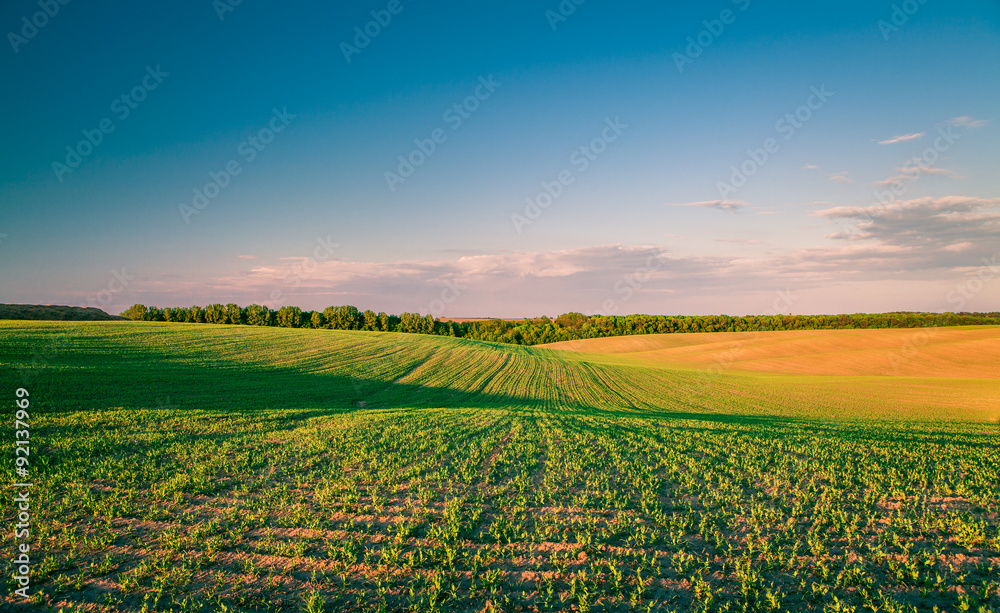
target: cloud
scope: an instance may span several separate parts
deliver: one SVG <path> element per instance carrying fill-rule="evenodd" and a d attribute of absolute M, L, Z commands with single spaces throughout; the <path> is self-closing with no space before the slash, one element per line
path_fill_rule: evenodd
<path fill-rule="evenodd" d="M 812 214 L 824 223 L 841 226 L 828 242 L 818 247 L 783 249 L 771 246 L 763 254 L 681 255 L 660 246 L 603 245 L 548 251 L 496 251 L 429 259 L 403 259 L 388 261 L 315 260 L 307 257 L 259 258 L 248 271 L 236 269 L 221 275 L 196 278 L 187 273 L 150 277 L 135 294 L 137 301 L 160 306 L 235 302 L 239 304 L 296 305 L 309 310 L 339 304 L 352 304 L 363 309 L 430 313 L 445 317 L 556 315 L 567 311 L 609 312 L 604 305 L 611 301 L 616 313 L 764 312 L 773 300 L 767 294 L 779 289 L 821 293 L 842 302 L 818 302 L 816 309 L 866 309 L 893 284 L 913 282 L 914 297 L 923 286 L 921 309 L 945 310 L 948 306 L 935 288 L 952 284 L 984 259 L 995 262 L 1000 246 L 1000 198 L 949 197 L 916 199 L 875 206 L 823 206 Z M 719 238 L 716 243 L 756 245 L 762 241 L 739 238 Z M 861 286 L 873 288 L 866 296 L 851 293 Z M 451 303 L 440 300 L 446 287 L 450 292 Z"/>
<path fill-rule="evenodd" d="M 717 238 L 712 240 L 716 242 L 731 243 L 737 244 L 754 245 L 763 244 L 763 241 L 751 239 L 727 238 Z"/>
<path fill-rule="evenodd" d="M 952 177 L 957 177 L 957 175 L 950 170 L 932 166 L 930 165 L 919 165 L 919 166 L 900 168 L 901 172 L 909 174 L 922 175 L 932 175 Z"/>
<path fill-rule="evenodd" d="M 256 259 L 256 256 L 252 255 L 238 255 L 236 256 L 238 259 L 251 260 Z"/>
<path fill-rule="evenodd" d="M 663 300 L 714 300 L 739 286 L 748 292 L 761 292 L 761 277 L 768 269 L 743 256 L 676 256 L 657 246 L 605 245 L 553 251 L 488 253 L 445 260 L 404 260 L 380 262 L 335 260 L 320 262 L 306 258 L 273 259 L 247 271 L 237 270 L 197 282 L 189 278 L 150 278 L 142 297 L 143 303 L 164 306 L 196 303 L 233 302 L 244 305 L 256 303 L 275 308 L 288 304 L 318 310 L 330 305 L 347 304 L 389 312 L 421 312 L 446 317 L 504 316 L 511 317 L 557 314 L 574 310 L 591 313 L 607 312 L 608 300 L 614 303 L 615 312 L 679 312 L 680 306 Z M 459 296 L 441 309 L 442 290 L 456 287 Z"/>
<path fill-rule="evenodd" d="M 960 261 L 973 261 L 996 254 L 1000 239 L 1000 198 L 981 198 L 958 196 L 928 197 L 863 207 L 834 207 L 817 211 L 813 215 L 842 223 L 853 222 L 848 232 L 831 235 L 831 238 L 860 240 L 878 246 L 897 250 L 897 254 L 907 254 L 897 262 L 902 267 L 939 267 L 958 266 Z"/>
<path fill-rule="evenodd" d="M 284 264 L 268 264 L 216 278 L 211 284 L 221 291 L 248 291 L 268 295 L 274 288 L 289 294 L 327 295 L 379 293 L 389 291 L 405 294 L 442 286 L 447 282 L 497 287 L 522 283 L 550 289 L 567 279 L 613 277 L 647 256 L 663 254 L 663 250 L 650 247 L 624 247 L 620 245 L 601 246 L 545 252 L 504 252 L 465 256 L 452 260 L 372 262 L 337 260 L 321 262 L 304 257 L 278 258 Z M 690 264 L 677 260 L 685 269 L 691 270 Z"/>
<path fill-rule="evenodd" d="M 716 208 L 717 209 L 730 212 L 735 212 L 743 208 L 749 204 L 743 201 L 725 200 L 713 200 L 711 201 L 704 201 L 679 204 L 675 204 L 672 206 L 687 207 Z"/>
<path fill-rule="evenodd" d="M 925 215 L 946 212 L 957 212 L 966 213 L 1000 205 L 1000 198 L 985 199 L 973 197 L 955 196 L 936 198 L 928 197 L 885 204 L 859 207 L 845 206 L 832 207 L 814 212 L 815 216 L 830 218 L 844 218 L 865 219 L 898 217 L 907 214 Z"/>
<path fill-rule="evenodd" d="M 968 250 L 974 247 L 974 243 L 966 241 L 964 242 L 956 243 L 942 248 L 947 251 L 959 252 Z"/>
<path fill-rule="evenodd" d="M 915 164 L 904 166 L 896 169 L 897 174 L 888 178 L 874 183 L 876 186 L 885 187 L 902 184 L 908 181 L 914 181 L 918 179 L 922 176 L 941 176 L 951 178 L 958 178 L 957 174 L 949 170 L 925 164 Z"/>
<path fill-rule="evenodd" d="M 914 133 L 903 135 L 893 137 L 882 141 L 878 141 L 878 144 L 883 145 L 887 145 L 910 141 L 921 138 L 925 135 L 925 132 L 920 132 L 918 133 Z"/>
<path fill-rule="evenodd" d="M 802 167 L 802 169 L 807 170 L 813 170 L 818 169 L 818 166 L 811 164 L 807 164 Z"/>
<path fill-rule="evenodd" d="M 837 183 L 846 184 L 852 184 L 853 180 L 848 177 L 848 172 L 842 172 L 836 173 L 830 176 L 830 180 Z"/>
<path fill-rule="evenodd" d="M 989 122 L 989 120 L 977 120 L 967 116 L 961 116 L 950 119 L 945 122 L 946 125 L 950 125 L 958 127 L 977 128 L 985 127 Z"/>

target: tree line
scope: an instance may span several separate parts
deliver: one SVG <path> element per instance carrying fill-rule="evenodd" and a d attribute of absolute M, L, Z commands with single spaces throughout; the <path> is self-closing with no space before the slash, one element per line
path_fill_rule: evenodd
<path fill-rule="evenodd" d="M 294 306 L 285 306 L 275 310 L 262 305 L 254 304 L 244 307 L 232 303 L 202 306 L 157 308 L 135 303 L 120 315 L 138 321 L 148 321 L 248 325 L 293 328 L 303 328 L 374 331 L 450 335 L 454 336 L 456 327 L 435 319 L 430 315 L 423 316 L 417 313 L 404 313 L 398 316 L 369 310 L 361 312 L 356 307 L 347 305 L 328 307 L 322 311 L 306 311 Z"/>
<path fill-rule="evenodd" d="M 645 334 L 840 329 L 941 327 L 971 325 L 1000 325 L 1000 313 L 934 313 L 900 312 L 876 314 L 731 316 L 723 315 L 686 316 L 644 315 L 608 316 L 567 313 L 555 318 L 543 317 L 518 320 L 490 319 L 465 322 L 444 321 L 416 313 L 403 313 L 397 316 L 369 310 L 361 311 L 350 305 L 328 307 L 322 311 L 305 311 L 295 306 L 285 306 L 275 310 L 257 304 L 241 307 L 235 304 L 161 308 L 135 304 L 120 314 L 135 321 L 200 323 L 412 333 L 459 337 L 506 344 L 533 345 L 579 339 Z"/>

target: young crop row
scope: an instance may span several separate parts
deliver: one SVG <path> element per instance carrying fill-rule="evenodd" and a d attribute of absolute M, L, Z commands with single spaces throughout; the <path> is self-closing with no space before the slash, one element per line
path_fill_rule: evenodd
<path fill-rule="evenodd" d="M 99 611 L 625 611 L 1000 611 L 1000 456 L 997 424 L 918 421 L 821 421 L 818 416 L 896 410 L 896 400 L 872 385 L 866 405 L 848 388 L 820 396 L 815 390 L 845 385 L 845 380 L 794 380 L 721 373 L 707 381 L 700 373 L 598 361 L 565 352 L 408 335 L 157 324 L 80 324 L 69 337 L 60 323 L 0 326 L 0 367 L 23 378 L 32 393 L 32 476 L 33 602 L 41 608 Z M 0 520 L 11 525 L 15 507 L 4 505 Z M 12 552 L 12 532 L 6 531 L 0 547 Z M 9 462 L 0 486 L 13 484 Z"/>
<path fill-rule="evenodd" d="M 371 611 L 503 610 L 822 611 L 1000 610 L 999 433 L 977 427 L 830 425 L 783 420 L 749 423 L 531 411 L 424 409 L 328 413 L 282 410 L 239 416 L 197 411 L 106 411 L 47 416 L 35 427 L 41 439 L 38 538 L 46 554 L 35 573 L 36 601 L 118 610 L 275 611 L 303 608 Z"/>

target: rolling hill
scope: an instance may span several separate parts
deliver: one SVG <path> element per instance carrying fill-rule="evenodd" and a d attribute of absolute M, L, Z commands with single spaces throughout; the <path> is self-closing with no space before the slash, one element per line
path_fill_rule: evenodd
<path fill-rule="evenodd" d="M 997 582 L 1000 381 L 995 377 L 884 375 L 850 376 L 847 359 L 831 361 L 840 374 L 816 374 L 817 359 L 845 354 L 873 364 L 898 341 L 884 332 L 777 334 L 753 339 L 707 334 L 605 339 L 561 349 L 504 345 L 416 334 L 136 322 L 0 322 L 0 379 L 11 400 L 19 398 L 17 440 L 30 449 L 0 479 L 5 491 L 30 494 L 30 513 L 13 504 L 0 507 L 0 521 L 30 523 L 32 604 L 41 610 L 213 612 L 218 611 L 476 611 L 501 610 L 662 611 L 996 610 L 1000 597 Z M 976 363 L 963 351 L 993 347 L 996 329 L 969 329 L 945 342 L 934 336 L 922 346 L 944 376 Z M 717 361 L 733 342 L 744 343 L 750 367 L 784 362 L 787 373 L 747 369 L 738 359 Z M 18 607 L 11 577 L 0 609 Z M 0 550 L 15 551 L 14 530 L 0 534 Z"/>
<path fill-rule="evenodd" d="M 724 363 L 730 369 L 748 372 L 835 376 L 890 376 L 987 379 L 1000 379 L 1000 327 L 971 326 L 952 328 L 849 330 L 828 330 L 722 333 L 690 335 L 649 335 L 579 340 L 543 345 L 552 349 L 621 358 L 622 363 L 655 364 L 678 368 L 703 368 Z"/>
<path fill-rule="evenodd" d="M 378 407 L 467 407 L 549 410 L 808 416 L 832 419 L 880 416 L 907 419 L 995 420 L 1000 412 L 1000 381 L 997 374 L 999 328 L 957 328 L 928 330 L 866 330 L 642 336 L 573 341 L 546 347 L 522 347 L 443 337 L 387 333 L 154 323 L 101 322 L 78 324 L 0 322 L 3 363 L 37 373 L 39 382 L 59 386 L 63 405 L 72 398 L 79 406 L 155 406 L 155 398 L 173 396 L 200 408 L 226 408 L 234 397 L 241 397 L 241 408 L 374 406 Z M 39 362 L 33 351 L 52 346 L 52 357 Z"/>

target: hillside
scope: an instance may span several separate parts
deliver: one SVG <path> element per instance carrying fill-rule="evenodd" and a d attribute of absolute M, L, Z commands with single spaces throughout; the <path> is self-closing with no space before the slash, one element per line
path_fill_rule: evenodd
<path fill-rule="evenodd" d="M 810 416 L 831 419 L 880 415 L 892 418 L 994 420 L 1000 411 L 1000 383 L 986 358 L 995 350 L 997 329 L 943 330 L 923 349 L 907 357 L 914 363 L 930 362 L 931 376 L 921 375 L 904 360 L 899 377 L 874 376 L 864 368 L 849 369 L 852 351 L 877 363 L 879 352 L 866 346 L 902 344 L 912 330 L 826 331 L 764 334 L 756 341 L 729 334 L 674 335 L 598 339 L 554 346 L 576 350 L 505 345 L 436 336 L 354 331 L 287 329 L 244 326 L 101 322 L 65 328 L 64 323 L 0 323 L 0 362 L 6 367 L 23 364 L 40 385 L 56 385 L 63 408 L 115 406 L 155 407 L 158 398 L 199 408 L 346 408 L 445 407 L 628 412 L 648 415 L 665 413 Z M 736 341 L 749 347 L 730 364 L 713 361 Z M 51 359 L 31 365 L 35 349 L 56 348 Z M 829 355 L 847 355 L 838 361 L 829 360 L 835 374 L 824 376 L 818 366 Z M 784 370 L 761 371 L 770 364 L 785 365 Z"/>
<path fill-rule="evenodd" d="M 0 320 L 40 320 L 63 321 L 124 321 L 128 319 L 120 316 L 111 315 L 100 309 L 93 307 L 83 307 L 52 305 L 11 304 L 0 304 Z"/>
<path fill-rule="evenodd" d="M 697 335 L 652 335 L 578 340 L 542 345 L 552 349 L 620 358 L 623 363 L 658 364 L 679 368 L 704 368 L 722 364 L 733 370 L 771 373 L 832 376 L 886 376 L 1000 379 L 1000 327 L 973 326 L 954 328 L 847 330 L 824 330 L 703 334 Z"/>
<path fill-rule="evenodd" d="M 653 337 L 619 339 L 600 354 L 396 333 L 142 322 L 0 322 L 0 377 L 19 405 L 19 435 L 31 451 L 0 479 L 0 487 L 30 481 L 32 553 L 43 552 L 30 577 L 37 609 L 132 613 L 139 610 L 209 613 L 216 611 L 491 611 L 511 611 L 706 611 L 955 610 L 996 610 L 998 561 L 999 381 L 995 378 L 811 375 L 708 368 L 642 357 L 676 349 Z M 769 359 L 794 359 L 881 343 L 880 331 L 861 332 L 852 344 L 829 332 L 779 343 Z M 17 505 L 2 506 L 0 523 L 25 521 Z M 700 351 L 713 352 L 711 334 L 670 338 L 702 341 Z M 14 530 L 0 534 L 0 550 L 14 551 Z M 0 596 L 0 610 L 14 610 L 14 596 Z M 993 330 L 968 331 L 991 342 Z"/>

